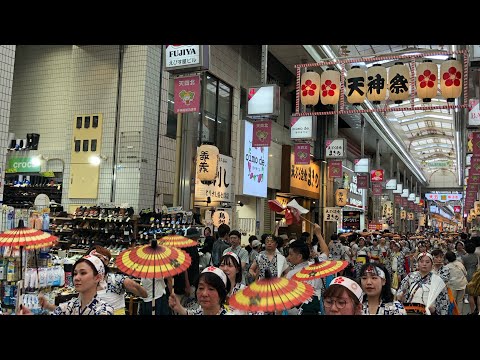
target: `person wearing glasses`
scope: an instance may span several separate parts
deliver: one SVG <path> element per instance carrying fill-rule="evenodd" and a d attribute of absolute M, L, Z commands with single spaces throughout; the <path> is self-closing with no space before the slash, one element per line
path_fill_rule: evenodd
<path fill-rule="evenodd" d="M 361 301 L 363 293 L 360 285 L 348 278 L 343 276 L 339 276 L 333 279 L 333 280 L 323 294 L 323 302 L 326 315 L 362 315 L 362 306 Z"/>
<path fill-rule="evenodd" d="M 394 301 L 394 297 L 392 292 L 391 285 L 390 276 L 387 269 L 382 264 L 376 263 L 366 263 L 360 270 L 360 274 L 359 275 L 362 289 L 364 293 L 362 300 L 362 315 L 406 315 L 406 312 L 402 304 L 398 301 Z"/>

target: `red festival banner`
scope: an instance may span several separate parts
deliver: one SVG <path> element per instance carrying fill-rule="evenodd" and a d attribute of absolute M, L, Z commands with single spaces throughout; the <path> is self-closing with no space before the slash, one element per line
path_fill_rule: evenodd
<path fill-rule="evenodd" d="M 328 176 L 331 178 L 342 178 L 343 176 L 342 160 L 329 160 L 328 163 Z"/>
<path fill-rule="evenodd" d="M 179 113 L 200 112 L 201 87 L 201 83 L 200 76 L 190 76 L 175 78 L 174 81 L 174 113 Z"/>
<path fill-rule="evenodd" d="M 253 126 L 252 147 L 269 147 L 271 142 L 272 124 L 271 120 L 264 120 L 258 121 L 253 122 Z M 307 158 L 308 162 L 305 164 L 309 164 L 309 157 Z"/>
<path fill-rule="evenodd" d="M 357 189 L 368 189 L 368 175 L 358 174 L 357 175 Z"/>
<path fill-rule="evenodd" d="M 294 164 L 297 165 L 309 165 L 310 163 L 310 144 L 306 143 L 298 143 L 294 145 Z"/>

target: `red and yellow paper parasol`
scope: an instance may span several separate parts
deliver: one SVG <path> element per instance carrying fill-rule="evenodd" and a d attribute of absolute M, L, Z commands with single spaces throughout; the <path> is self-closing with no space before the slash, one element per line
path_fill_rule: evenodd
<path fill-rule="evenodd" d="M 129 275 L 140 278 L 152 278 L 155 285 L 155 279 L 160 278 L 172 277 L 186 270 L 191 265 L 191 256 L 184 251 L 175 247 L 162 245 L 158 245 L 157 240 L 152 240 L 151 244 L 139 246 L 122 251 L 116 258 L 115 262 L 120 271 Z M 152 298 L 155 299 L 155 286 L 152 286 Z M 155 300 L 152 303 L 152 313 L 155 314 Z"/>
<path fill-rule="evenodd" d="M 196 246 L 198 245 L 198 241 L 179 235 L 167 235 L 157 240 L 159 245 L 178 247 L 176 248 L 182 248 Z"/>
<path fill-rule="evenodd" d="M 322 262 L 316 262 L 304 268 L 293 275 L 292 279 L 303 281 L 311 280 L 321 278 L 337 273 L 342 270 L 348 266 L 348 262 L 341 260 L 326 260 Z"/>
<path fill-rule="evenodd" d="M 19 224 L 17 228 L 13 228 L 4 232 L 5 233 L 0 234 L 0 246 L 11 247 L 25 247 L 28 249 L 32 249 L 51 246 L 57 242 L 58 238 L 48 233 L 43 231 L 25 227 L 23 220 L 19 220 Z"/>
<path fill-rule="evenodd" d="M 191 265 L 191 256 L 184 251 L 174 247 L 157 244 L 156 240 L 153 240 L 151 244 L 139 246 L 122 251 L 116 258 L 115 262 L 120 271 L 129 275 L 140 278 L 158 278 L 171 277 L 184 271 Z"/>
<path fill-rule="evenodd" d="M 251 312 L 257 312 L 261 311 L 268 312 L 272 312 L 286 310 L 290 309 L 303 303 L 314 294 L 314 289 L 310 284 L 282 277 L 279 278 L 268 277 L 255 281 L 248 286 L 234 294 L 229 300 L 229 304 L 236 309 Z"/>

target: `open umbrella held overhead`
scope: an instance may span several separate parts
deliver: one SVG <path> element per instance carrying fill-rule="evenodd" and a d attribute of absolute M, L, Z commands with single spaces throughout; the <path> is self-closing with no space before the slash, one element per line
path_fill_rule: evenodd
<path fill-rule="evenodd" d="M 182 248 L 196 246 L 198 245 L 198 241 L 179 235 L 167 235 L 162 237 L 157 240 L 159 245 L 171 246 L 179 248 Z"/>
<path fill-rule="evenodd" d="M 342 270 L 348 266 L 348 262 L 341 260 L 327 260 L 320 262 L 316 259 L 315 263 L 307 266 L 293 275 L 293 279 L 301 281 L 306 281 L 320 278 L 324 278 L 330 275 L 337 273 Z"/>
<path fill-rule="evenodd" d="M 271 277 L 271 274 L 267 268 L 265 278 L 255 281 L 248 286 L 237 292 L 230 298 L 229 303 L 235 309 L 251 312 L 257 312 L 261 311 L 268 312 L 273 312 L 287 310 L 292 308 L 301 304 L 311 297 L 314 293 L 314 289 L 310 284 L 282 277 Z"/>
<path fill-rule="evenodd" d="M 186 270 L 191 265 L 191 258 L 189 254 L 175 247 L 163 245 L 158 245 L 157 240 L 152 240 L 151 244 L 134 247 L 123 251 L 116 257 L 115 262 L 120 271 L 128 275 L 140 278 L 149 278 L 153 279 L 152 312 L 155 315 L 155 279 L 159 278 L 172 277 Z"/>
<path fill-rule="evenodd" d="M 20 272 L 19 281 L 23 281 L 23 250 L 34 250 L 36 271 L 39 278 L 36 249 L 51 246 L 57 242 L 58 238 L 46 232 L 40 230 L 24 227 L 24 220 L 19 220 L 18 227 L 6 231 L 0 235 L 0 247 L 20 247 Z M 18 287 L 18 298 L 20 299 L 23 293 L 23 284 L 21 283 L 22 287 Z M 21 301 L 17 301 L 17 306 L 20 305 Z"/>

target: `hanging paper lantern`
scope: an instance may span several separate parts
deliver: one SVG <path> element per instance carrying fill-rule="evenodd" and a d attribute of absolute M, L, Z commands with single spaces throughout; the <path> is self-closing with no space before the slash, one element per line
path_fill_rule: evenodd
<path fill-rule="evenodd" d="M 335 202 L 336 206 L 343 207 L 347 204 L 347 190 L 342 188 L 338 189 L 337 189 L 335 193 Z"/>
<path fill-rule="evenodd" d="M 387 69 L 379 64 L 375 64 L 367 70 L 367 98 L 374 104 L 378 104 L 386 99 L 387 91 Z"/>
<path fill-rule="evenodd" d="M 303 105 L 313 105 L 313 106 L 317 104 L 319 100 L 320 86 L 320 76 L 317 72 L 311 71 L 307 71 L 301 75 L 301 101 Z"/>
<path fill-rule="evenodd" d="M 394 66 L 390 67 L 388 74 L 389 76 L 388 87 L 390 95 L 389 94 L 389 99 L 395 102 L 395 104 L 401 104 L 405 100 L 409 98 L 409 86 L 410 73 L 408 67 L 401 62 L 396 62 Z"/>
<path fill-rule="evenodd" d="M 340 92 L 340 73 L 332 68 L 327 68 L 321 75 L 320 83 L 321 85 L 320 97 L 322 105 L 334 105 L 338 103 Z"/>
<path fill-rule="evenodd" d="M 437 65 L 430 60 L 426 59 L 424 62 L 419 64 L 416 69 L 416 84 L 417 96 L 425 102 L 431 102 L 432 98 L 436 97 L 437 93 L 438 83 L 438 69 Z"/>
<path fill-rule="evenodd" d="M 406 219 L 407 214 L 406 210 L 401 210 L 400 215 L 400 219 Z"/>
<path fill-rule="evenodd" d="M 469 213 L 470 215 L 472 220 L 476 219 L 476 215 L 477 216 L 474 208 L 473 208 L 471 209 L 470 209 Z"/>
<path fill-rule="evenodd" d="M 352 66 L 351 70 L 348 70 L 345 82 L 345 91 L 347 98 L 348 102 L 354 105 L 359 105 L 365 100 L 367 91 L 366 72 L 358 66 Z"/>
<path fill-rule="evenodd" d="M 470 214 L 467 216 L 467 223 L 471 223 L 472 222 L 472 218 Z"/>
<path fill-rule="evenodd" d="M 197 151 L 197 175 L 200 181 L 204 184 L 208 184 L 212 183 L 215 179 L 217 175 L 217 170 L 219 159 L 219 150 L 216 146 L 209 144 L 202 144 Z"/>
<path fill-rule="evenodd" d="M 441 93 L 443 97 L 447 99 L 447 102 L 452 102 L 461 95 L 462 89 L 462 78 L 463 74 L 462 65 L 459 61 L 451 57 L 441 64 L 440 71 L 440 83 Z"/>
<path fill-rule="evenodd" d="M 476 201 L 474 202 L 474 206 L 475 214 L 478 216 L 480 216 L 480 201 Z"/>

